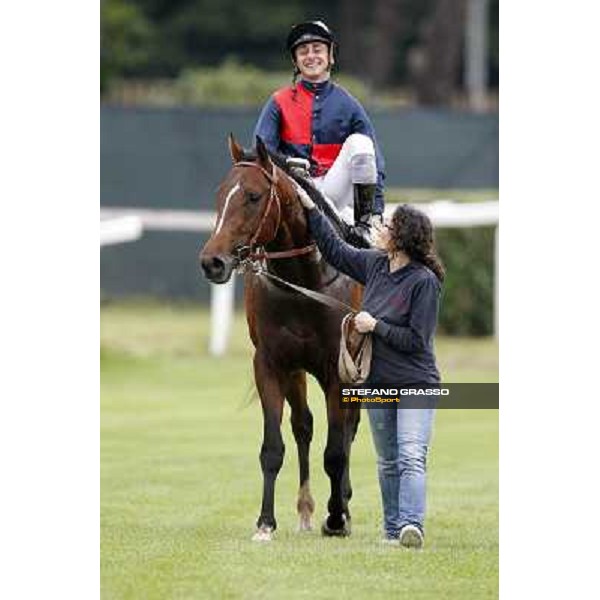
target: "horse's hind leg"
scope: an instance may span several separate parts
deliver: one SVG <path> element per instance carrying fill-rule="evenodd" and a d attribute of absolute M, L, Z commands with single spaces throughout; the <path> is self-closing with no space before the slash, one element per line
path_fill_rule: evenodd
<path fill-rule="evenodd" d="M 309 453 L 313 432 L 313 418 L 307 403 L 306 386 L 306 374 L 303 370 L 291 375 L 288 382 L 286 395 L 291 408 L 291 424 L 298 451 L 299 471 L 299 488 L 297 504 L 297 509 L 299 516 L 299 531 L 312 530 L 311 518 L 315 507 L 315 503 L 310 491 L 309 466 Z"/>
<path fill-rule="evenodd" d="M 261 512 L 257 522 L 257 530 L 252 539 L 256 541 L 271 541 L 272 533 L 277 527 L 274 512 L 275 482 L 279 471 L 283 463 L 285 448 L 281 433 L 281 424 L 284 396 L 279 375 L 269 364 L 261 352 L 257 351 L 254 358 L 255 381 L 260 395 L 264 422 L 263 442 L 260 453 L 260 462 L 263 474 L 263 492 Z"/>
<path fill-rule="evenodd" d="M 352 489 L 350 477 L 350 467 L 351 447 L 356 435 L 360 419 L 360 408 L 353 409 L 348 409 L 349 422 L 347 424 L 345 440 L 347 460 L 343 480 L 343 502 L 344 512 L 348 520 L 350 519 L 349 501 L 352 497 Z"/>
<path fill-rule="evenodd" d="M 322 530 L 323 535 L 330 536 L 346 536 L 350 534 L 350 523 L 348 517 L 348 496 L 349 476 L 348 472 L 349 464 L 349 450 L 353 432 L 351 413 L 348 409 L 342 409 L 339 403 L 337 380 L 335 385 L 330 385 L 327 394 L 328 436 L 324 456 L 324 464 L 325 470 L 330 479 L 331 492 L 328 504 L 328 516 L 323 523 Z"/>

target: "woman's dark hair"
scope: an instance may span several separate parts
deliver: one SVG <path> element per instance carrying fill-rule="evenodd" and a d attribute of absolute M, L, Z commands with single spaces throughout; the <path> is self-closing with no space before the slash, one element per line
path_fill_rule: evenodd
<path fill-rule="evenodd" d="M 406 204 L 397 207 L 392 216 L 390 232 L 393 249 L 405 252 L 410 258 L 427 266 L 437 277 L 442 282 L 445 277 L 445 270 L 436 252 L 432 224 L 429 218 L 422 212 Z"/>

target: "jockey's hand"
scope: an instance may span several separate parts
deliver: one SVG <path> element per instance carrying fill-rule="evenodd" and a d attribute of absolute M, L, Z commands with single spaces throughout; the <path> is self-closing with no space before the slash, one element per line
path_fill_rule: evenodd
<path fill-rule="evenodd" d="M 297 193 L 299 199 L 302 204 L 307 210 L 311 210 L 316 207 L 315 203 L 300 185 L 294 181 L 292 181 Z"/>
<path fill-rule="evenodd" d="M 356 330 L 360 333 L 368 333 L 372 331 L 375 327 L 377 321 L 369 312 L 363 311 L 357 314 L 354 318 L 354 323 Z"/>
<path fill-rule="evenodd" d="M 286 157 L 286 164 L 288 167 L 294 174 L 305 178 L 308 177 L 310 168 L 310 163 L 307 159 L 295 157 Z"/>

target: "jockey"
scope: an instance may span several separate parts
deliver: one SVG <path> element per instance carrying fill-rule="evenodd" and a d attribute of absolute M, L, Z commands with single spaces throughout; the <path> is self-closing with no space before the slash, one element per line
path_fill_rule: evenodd
<path fill-rule="evenodd" d="M 271 152 L 282 154 L 294 165 L 303 158 L 316 187 L 332 201 L 345 219 L 355 224 L 352 230 L 355 245 L 370 245 L 370 229 L 373 218 L 381 222 L 384 205 L 383 189 L 384 173 L 384 161 L 377 144 L 372 124 L 361 104 L 344 89 L 330 80 L 331 69 L 334 63 L 335 39 L 330 29 L 322 21 L 309 21 L 294 26 L 287 37 L 287 47 L 294 65 L 293 84 L 275 91 L 262 110 L 253 133 L 261 138 Z M 295 82 L 299 74 L 300 83 Z"/>

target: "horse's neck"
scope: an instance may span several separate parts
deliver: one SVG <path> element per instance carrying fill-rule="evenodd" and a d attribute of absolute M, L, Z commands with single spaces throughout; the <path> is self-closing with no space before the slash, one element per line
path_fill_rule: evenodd
<path fill-rule="evenodd" d="M 305 213 L 298 200 L 288 193 L 287 197 L 282 195 L 281 204 L 281 221 L 275 239 L 264 247 L 269 252 L 277 252 L 307 247 L 313 243 L 308 230 L 308 225 Z M 279 259 L 268 259 L 268 267 L 269 271 L 291 282 L 317 287 L 321 281 L 322 268 L 321 261 L 317 259 L 318 253 L 315 249 L 313 252 L 296 257 Z"/>

